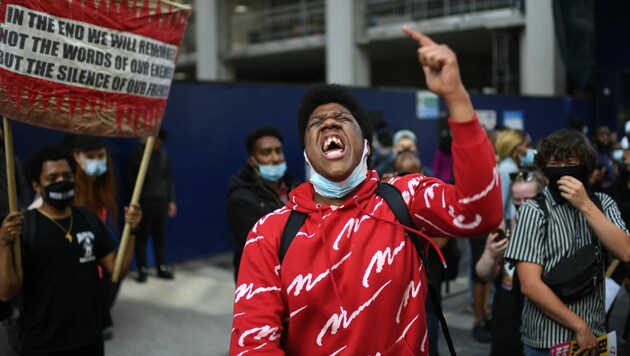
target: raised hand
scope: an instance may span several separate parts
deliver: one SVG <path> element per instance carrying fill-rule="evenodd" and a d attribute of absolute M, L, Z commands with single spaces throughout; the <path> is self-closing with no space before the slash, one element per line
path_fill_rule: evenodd
<path fill-rule="evenodd" d="M 469 96 L 461 80 L 456 54 L 447 46 L 435 43 L 432 39 L 404 25 L 402 29 L 411 39 L 417 42 L 420 47 L 418 50 L 418 58 L 425 74 L 427 87 L 433 92 L 443 98 L 447 105 L 452 118 L 456 121 L 467 121 L 472 120 L 474 113 Z"/>
<path fill-rule="evenodd" d="M 412 29 L 403 25 L 403 30 L 408 36 L 419 44 L 418 57 L 424 71 L 428 88 L 437 95 L 442 96 L 445 100 L 449 97 L 455 95 L 460 95 L 466 91 L 461 81 L 458 65 L 457 58 L 454 52 L 446 45 L 435 43 L 431 38 Z"/>
<path fill-rule="evenodd" d="M 497 242 L 496 239 L 499 233 L 493 232 L 489 234 L 486 248 L 488 249 L 494 259 L 496 260 L 503 257 L 504 254 L 507 249 L 509 242 L 507 238 Z"/>
<path fill-rule="evenodd" d="M 571 176 L 563 176 L 558 182 L 558 186 L 561 196 L 565 198 L 570 204 L 579 209 L 589 202 L 591 201 L 582 182 L 579 180 Z"/>
<path fill-rule="evenodd" d="M 0 244 L 5 245 L 10 244 L 13 240 L 21 235 L 22 231 L 23 215 L 17 212 L 13 212 L 8 215 L 2 223 L 0 227 Z"/>
<path fill-rule="evenodd" d="M 129 207 L 125 207 L 125 222 L 130 224 L 131 228 L 133 229 L 137 227 L 141 220 L 142 216 L 142 211 L 140 205 L 136 203 L 132 203 Z"/>

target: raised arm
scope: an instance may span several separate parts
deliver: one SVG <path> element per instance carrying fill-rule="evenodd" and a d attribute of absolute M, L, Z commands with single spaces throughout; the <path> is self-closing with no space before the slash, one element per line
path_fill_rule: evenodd
<path fill-rule="evenodd" d="M 583 214 L 595 234 L 613 256 L 624 262 L 630 262 L 630 235 L 620 227 L 624 225 L 620 212 L 616 204 L 612 201 L 604 206 L 606 215 L 596 206 L 588 196 L 582 183 L 573 177 L 569 176 L 564 176 L 558 182 L 559 187 L 562 196 L 566 199 Z M 611 220 L 607 215 L 611 215 Z M 602 204 L 606 203 L 602 200 Z"/>
<path fill-rule="evenodd" d="M 476 117 L 470 98 L 462 82 L 455 53 L 447 46 L 436 43 L 428 37 L 405 26 L 402 30 L 421 47 L 418 50 L 418 58 L 425 74 L 427 87 L 445 101 L 451 117 L 449 121 L 453 139 L 452 150 L 454 161 L 453 169 L 456 185 L 444 184 L 439 181 L 428 180 L 418 181 L 419 188 L 408 192 L 415 196 L 410 211 L 417 225 L 422 227 L 432 236 L 474 236 L 489 232 L 500 224 L 503 214 L 500 185 L 494 150 L 485 132 Z"/>
<path fill-rule="evenodd" d="M 487 245 L 481 257 L 475 266 L 476 272 L 481 279 L 488 281 L 492 281 L 497 276 L 500 271 L 501 266 L 496 262 L 503 257 L 504 253 L 508 246 L 508 238 L 504 239 L 498 242 L 494 242 L 498 235 L 499 234 L 495 232 L 490 234 L 489 233 Z"/>

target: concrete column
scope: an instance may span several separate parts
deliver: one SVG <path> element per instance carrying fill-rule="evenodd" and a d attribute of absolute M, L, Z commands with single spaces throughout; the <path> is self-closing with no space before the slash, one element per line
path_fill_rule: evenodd
<path fill-rule="evenodd" d="M 230 9 L 225 9 L 220 6 L 220 0 L 195 0 L 194 7 L 196 22 L 195 20 L 196 44 L 197 48 L 196 53 L 196 80 L 228 80 L 233 79 L 233 74 L 229 67 L 223 64 L 220 57 L 221 43 L 226 43 L 228 31 L 221 31 L 219 30 L 228 24 L 224 23 L 225 16 L 222 16 L 222 11 L 226 11 Z M 220 38 L 221 32 L 225 38 Z"/>
<path fill-rule="evenodd" d="M 361 33 L 364 13 L 361 9 L 362 1 L 350 0 L 325 0 L 326 20 L 326 79 L 328 83 L 334 83 L 358 86 L 370 86 L 370 59 L 366 52 L 357 45 L 357 34 Z"/>
<path fill-rule="evenodd" d="M 555 33 L 552 4 L 552 0 L 525 0 L 525 28 L 521 38 L 520 64 L 521 90 L 522 95 L 560 96 L 565 94 L 566 90 L 565 80 L 566 76 L 566 71 L 561 60 Z"/>

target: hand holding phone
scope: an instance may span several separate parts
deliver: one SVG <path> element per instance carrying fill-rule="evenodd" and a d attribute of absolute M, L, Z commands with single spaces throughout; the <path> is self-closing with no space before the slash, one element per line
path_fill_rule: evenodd
<path fill-rule="evenodd" d="M 506 238 L 508 238 L 508 234 L 506 230 L 502 227 L 500 227 L 496 229 L 492 232 L 497 234 L 497 237 L 495 238 L 495 242 L 499 242 Z"/>

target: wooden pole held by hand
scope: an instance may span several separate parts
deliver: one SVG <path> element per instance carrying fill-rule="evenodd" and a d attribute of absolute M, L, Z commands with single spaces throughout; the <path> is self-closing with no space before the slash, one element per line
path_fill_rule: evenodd
<path fill-rule="evenodd" d="M 9 203 L 9 212 L 17 212 L 17 199 L 15 175 L 14 153 L 13 146 L 12 128 L 10 120 L 4 117 L 4 130 L 5 152 L 6 160 L 7 184 Z M 21 257 L 20 238 L 13 239 L 13 258 L 15 271 L 19 279 L 23 279 L 22 261 Z"/>
<path fill-rule="evenodd" d="M 155 137 L 153 136 L 148 137 L 137 177 L 132 195 L 131 204 L 137 204 L 139 200 L 152 152 L 154 145 Z M 129 236 L 131 231 L 131 227 L 129 223 L 125 223 L 121 241 L 116 257 L 114 269 L 112 277 L 112 282 L 118 282 L 119 280 L 121 268 L 128 242 Z"/>

